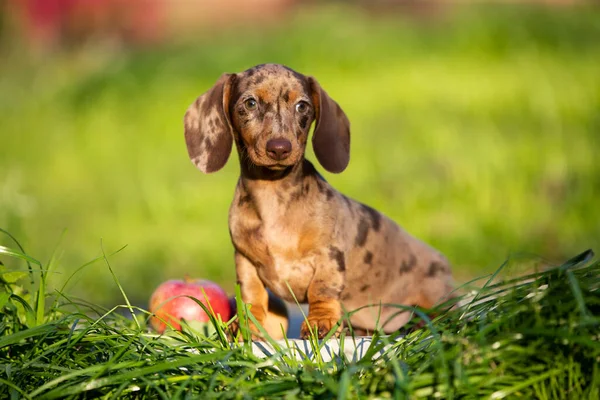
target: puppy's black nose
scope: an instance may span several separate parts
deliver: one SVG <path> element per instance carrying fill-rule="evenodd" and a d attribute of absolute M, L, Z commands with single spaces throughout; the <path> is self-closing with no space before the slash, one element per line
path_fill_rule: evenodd
<path fill-rule="evenodd" d="M 271 139 L 267 142 L 266 147 L 267 153 L 270 158 L 274 160 L 279 161 L 286 159 L 291 153 L 292 145 L 290 141 L 286 139 L 280 138 Z"/>

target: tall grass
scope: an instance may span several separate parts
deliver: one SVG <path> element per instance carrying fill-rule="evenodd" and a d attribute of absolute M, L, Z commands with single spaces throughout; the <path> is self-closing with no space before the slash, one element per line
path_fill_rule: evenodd
<path fill-rule="evenodd" d="M 216 280 L 232 292 L 234 279 L 232 250 L 227 227 L 227 213 L 238 171 L 234 156 L 222 172 L 204 177 L 188 160 L 182 133 L 182 116 L 187 106 L 225 71 L 238 71 L 262 62 L 281 62 L 316 78 L 347 112 L 353 126 L 351 164 L 343 174 L 326 176 L 336 188 L 386 213 L 413 234 L 439 248 L 452 262 L 459 282 L 491 271 L 510 254 L 534 254 L 558 262 L 586 248 L 599 248 L 600 228 L 600 170 L 596 159 L 600 101 L 599 13 L 597 7 L 565 8 L 558 11 L 525 7 L 490 7 L 486 9 L 459 9 L 441 20 L 413 21 L 398 15 L 372 16 L 349 6 L 307 8 L 271 27 L 200 33 L 193 41 L 138 51 L 110 51 L 94 46 L 75 53 L 50 54 L 37 61 L 25 57 L 22 48 L 1 48 L 0 79 L 0 226 L 11 231 L 45 260 L 51 256 L 58 234 L 66 229 L 63 243 L 73 251 L 55 254 L 55 266 L 48 276 L 49 288 L 56 288 L 91 256 L 101 257 L 100 239 L 108 253 L 128 245 L 115 259 L 114 273 L 124 285 L 133 305 L 145 306 L 153 288 L 165 279 L 190 275 Z M 80 270 L 69 283 L 68 291 L 109 307 L 120 302 L 121 295 L 108 270 L 99 262 Z"/>
<path fill-rule="evenodd" d="M 214 333 L 207 336 L 191 329 L 162 335 L 153 334 L 146 326 L 149 314 L 141 309 L 135 309 L 135 319 L 125 317 L 118 309 L 107 310 L 57 291 L 43 295 L 50 305 L 45 307 L 33 293 L 45 293 L 43 276 L 49 267 L 15 246 L 0 248 L 2 260 L 13 258 L 24 266 L 20 271 L 2 269 L 0 281 L 3 290 L 0 299 L 0 397 L 34 399 L 73 398 L 178 398 L 182 397 L 223 398 L 456 398 L 597 399 L 600 394 L 600 295 L 600 262 L 590 260 L 592 253 L 586 252 L 557 267 L 512 279 L 503 279 L 502 267 L 484 279 L 483 287 L 465 295 L 454 309 L 419 327 L 415 326 L 402 336 L 376 336 L 362 359 L 353 361 L 341 355 L 328 363 L 319 358 L 299 359 L 293 357 L 285 344 L 270 343 L 280 350 L 266 359 L 254 356 L 248 343 L 230 343 L 226 335 L 227 325 L 213 319 Z"/>

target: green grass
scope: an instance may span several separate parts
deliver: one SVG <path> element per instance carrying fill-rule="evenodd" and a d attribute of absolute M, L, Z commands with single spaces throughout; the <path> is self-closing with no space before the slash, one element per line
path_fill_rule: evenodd
<path fill-rule="evenodd" d="M 600 261 L 590 261 L 591 252 L 583 253 L 560 266 L 512 279 L 504 279 L 503 267 L 483 279 L 483 288 L 475 289 L 454 309 L 401 338 L 376 336 L 364 359 L 354 361 L 341 357 L 328 362 L 318 359 L 296 360 L 283 345 L 279 352 L 266 359 L 254 357 L 248 343 L 230 344 L 225 334 L 226 324 L 213 320 L 213 334 L 205 335 L 193 330 L 156 335 L 146 328 L 149 314 L 128 304 L 107 310 L 58 291 L 49 293 L 44 281 L 51 267 L 26 254 L 16 242 L 10 247 L 0 247 L 3 259 L 13 259 L 23 266 L 22 271 L 1 270 L 0 323 L 0 398 L 30 399 L 77 398 L 313 398 L 452 398 L 597 399 L 600 394 L 600 295 Z M 120 310 L 134 313 L 135 318 L 126 317 Z M 381 356 L 373 361 L 370 356 L 379 352 Z M 110 256 L 98 260 L 108 263 Z"/>
<path fill-rule="evenodd" d="M 342 174 L 325 176 L 339 190 L 383 211 L 412 233 L 440 249 L 452 261 L 459 282 L 492 271 L 509 255 L 531 255 L 557 262 L 588 248 L 600 248 L 600 171 L 597 158 L 600 99 L 600 11 L 592 7 L 549 9 L 518 7 L 457 8 L 454 13 L 438 21 L 415 21 L 396 15 L 368 15 L 352 7 L 341 5 L 301 11 L 273 26 L 199 34 L 194 40 L 146 50 L 112 51 L 97 47 L 34 58 L 25 56 L 18 42 L 6 39 L 1 49 L 0 78 L 0 226 L 21 237 L 26 248 L 46 259 L 52 254 L 64 229 L 68 230 L 57 247 L 71 249 L 68 253 L 57 252 L 47 285 L 56 289 L 90 258 L 101 256 L 100 239 L 109 254 L 125 245 L 129 246 L 115 257 L 115 272 L 134 305 L 145 306 L 152 290 L 165 279 L 188 275 L 216 280 L 232 292 L 234 279 L 233 252 L 227 229 L 227 213 L 238 171 L 234 156 L 222 172 L 205 177 L 189 163 L 183 139 L 182 116 L 187 106 L 225 71 L 238 71 L 262 62 L 280 62 L 318 78 L 323 87 L 341 104 L 352 122 L 352 150 L 350 167 Z M 108 308 L 121 301 L 109 270 L 97 263 L 80 269 L 65 290 Z"/>

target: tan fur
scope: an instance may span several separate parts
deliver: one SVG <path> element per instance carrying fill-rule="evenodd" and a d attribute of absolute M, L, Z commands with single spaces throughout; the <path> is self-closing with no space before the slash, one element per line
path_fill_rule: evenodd
<path fill-rule="evenodd" d="M 190 157 L 203 172 L 211 172 L 222 167 L 234 141 L 238 150 L 241 172 L 229 214 L 229 226 L 235 254 L 237 276 L 244 302 L 251 304 L 252 313 L 259 322 L 265 322 L 269 316 L 267 288 L 284 300 L 309 303 L 308 325 L 303 325 L 301 335 L 307 338 L 310 327 L 321 339 L 339 321 L 343 310 L 351 311 L 366 305 L 375 305 L 352 314 L 351 322 L 354 327 L 373 332 L 379 319 L 385 332 L 395 331 L 407 322 L 410 314 L 384 304 L 399 304 L 429 308 L 448 296 L 452 288 L 450 266 L 441 254 L 409 234 L 384 215 L 335 191 L 303 156 L 310 127 L 314 120 L 313 146 L 319 162 L 330 172 L 342 172 L 349 162 L 350 126 L 344 113 L 313 78 L 302 75 L 280 65 L 265 64 L 240 73 L 223 75 L 215 86 L 191 105 L 185 117 L 186 140 Z M 270 139 L 285 139 L 291 143 L 291 150 L 285 159 L 276 159 L 268 153 Z M 256 110 L 249 110 L 245 102 L 250 97 L 257 102 Z M 296 106 L 300 100 L 306 102 L 308 109 L 301 113 Z"/>

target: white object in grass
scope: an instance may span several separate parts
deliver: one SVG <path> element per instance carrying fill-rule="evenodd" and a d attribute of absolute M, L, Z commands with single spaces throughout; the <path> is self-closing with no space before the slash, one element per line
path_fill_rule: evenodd
<path fill-rule="evenodd" d="M 371 346 L 377 346 L 377 349 L 373 355 L 372 359 L 380 358 L 393 344 L 394 340 L 389 341 L 389 337 L 380 337 L 375 343 L 372 337 L 351 337 L 347 336 L 342 339 L 333 338 L 325 342 L 321 341 L 317 344 L 308 340 L 292 339 L 276 341 L 278 349 L 273 345 L 267 342 L 256 341 L 252 343 L 252 350 L 254 355 L 261 358 L 269 358 L 275 355 L 285 355 L 290 356 L 300 361 L 304 360 L 328 362 L 334 360 L 339 360 L 344 359 L 350 362 L 356 362 L 364 357 Z"/>

